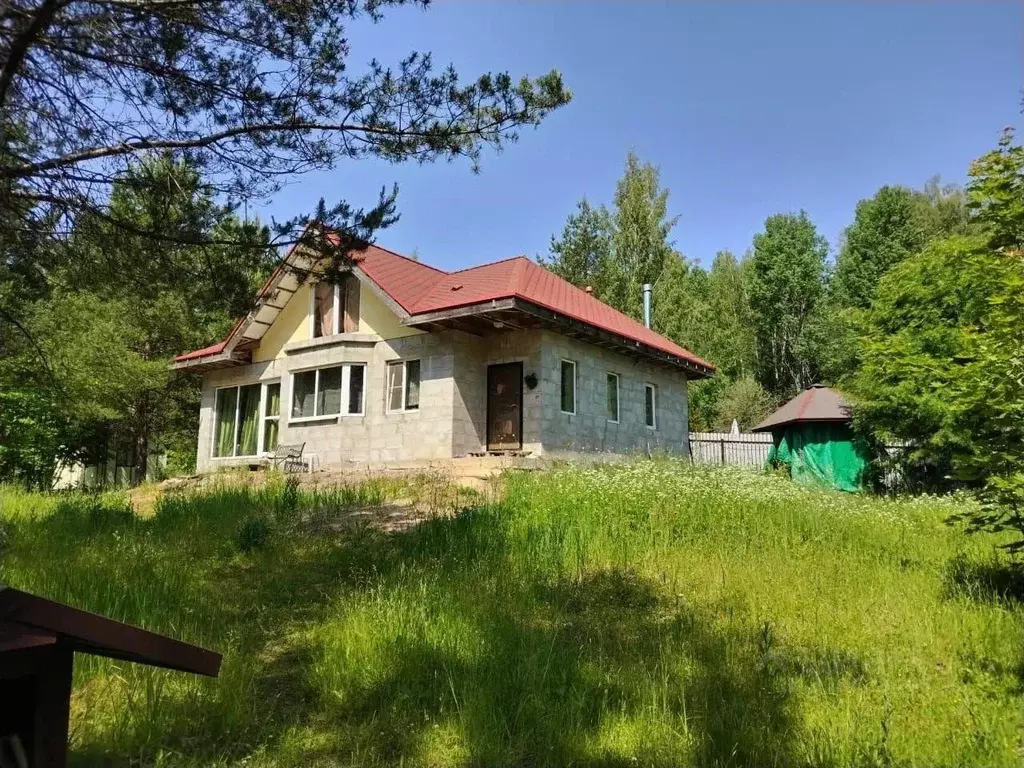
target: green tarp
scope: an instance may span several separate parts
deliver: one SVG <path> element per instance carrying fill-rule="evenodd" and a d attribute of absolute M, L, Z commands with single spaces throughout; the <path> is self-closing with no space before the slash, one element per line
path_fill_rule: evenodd
<path fill-rule="evenodd" d="M 860 442 L 855 440 L 848 425 L 836 423 L 804 423 L 790 424 L 773 431 L 774 443 L 767 460 L 767 466 L 785 465 L 789 468 L 792 479 L 801 484 L 835 488 L 847 491 L 857 491 L 862 489 L 868 464 L 867 452 Z"/>

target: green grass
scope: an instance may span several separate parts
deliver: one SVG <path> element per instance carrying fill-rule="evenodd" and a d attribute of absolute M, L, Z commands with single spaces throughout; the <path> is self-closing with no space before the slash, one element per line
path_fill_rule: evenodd
<path fill-rule="evenodd" d="M 219 650 L 226 655 L 221 677 L 214 681 L 122 663 L 81 659 L 76 664 L 72 764 L 304 766 L 476 766 L 537 765 L 635 766 L 1018 766 L 1024 756 L 1024 609 L 1019 583 L 989 536 L 968 537 L 943 521 L 972 502 L 966 499 L 882 500 L 803 490 L 780 478 L 649 460 L 620 466 L 507 475 L 503 502 L 480 505 L 393 535 L 331 524 L 345 508 L 429 492 L 430 483 L 390 482 L 309 494 L 275 484 L 260 489 L 223 487 L 197 495 L 162 498 L 152 518 L 133 517 L 118 497 L 42 496 L 2 492 L 3 561 L 0 580 Z"/>

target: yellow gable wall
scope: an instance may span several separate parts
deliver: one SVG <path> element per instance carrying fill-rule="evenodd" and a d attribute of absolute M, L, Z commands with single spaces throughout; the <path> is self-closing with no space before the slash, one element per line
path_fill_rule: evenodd
<path fill-rule="evenodd" d="M 253 362 L 264 362 L 283 357 L 288 344 L 309 339 L 310 284 L 304 282 L 289 300 L 272 325 L 266 332 L 258 347 L 253 350 Z M 360 283 L 360 313 L 359 332 L 379 335 L 384 340 L 419 334 L 424 331 L 401 325 L 398 318 L 366 283 Z"/>
<path fill-rule="evenodd" d="M 384 340 L 420 334 L 421 330 L 401 325 L 399 319 L 368 285 L 360 283 L 360 313 L 359 332 L 364 333 L 378 334 Z"/>
<path fill-rule="evenodd" d="M 309 326 L 310 284 L 302 283 L 290 298 L 271 326 L 265 333 L 258 347 L 253 350 L 253 362 L 264 362 L 284 356 L 284 346 L 293 342 L 307 340 L 309 336 Z"/>

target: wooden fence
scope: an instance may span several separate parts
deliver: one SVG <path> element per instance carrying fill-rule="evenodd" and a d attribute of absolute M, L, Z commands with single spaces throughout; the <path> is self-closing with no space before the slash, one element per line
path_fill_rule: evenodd
<path fill-rule="evenodd" d="M 765 465 L 772 443 L 772 435 L 768 433 L 745 433 L 691 432 L 689 436 L 693 463 L 759 467 Z"/>

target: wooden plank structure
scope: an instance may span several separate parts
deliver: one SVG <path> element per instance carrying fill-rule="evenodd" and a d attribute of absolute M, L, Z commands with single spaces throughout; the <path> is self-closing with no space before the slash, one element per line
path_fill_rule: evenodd
<path fill-rule="evenodd" d="M 0 587 L 0 759 L 29 768 L 63 768 L 66 764 L 74 652 L 80 652 L 214 677 L 218 676 L 221 660 L 220 654 L 95 614 L 77 609 L 12 588 Z"/>

